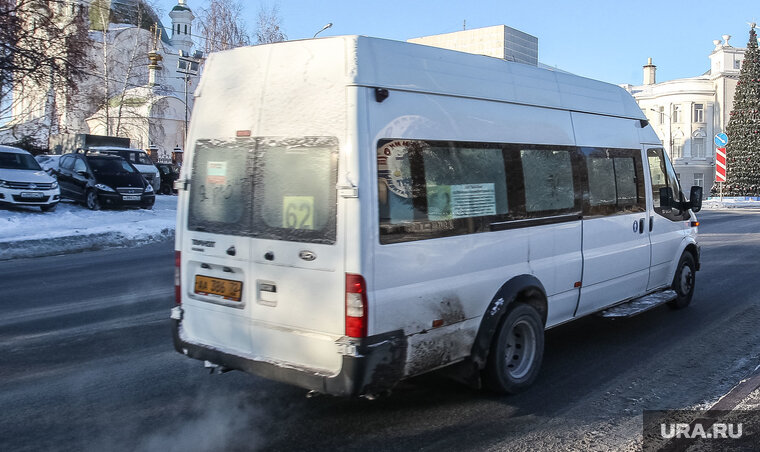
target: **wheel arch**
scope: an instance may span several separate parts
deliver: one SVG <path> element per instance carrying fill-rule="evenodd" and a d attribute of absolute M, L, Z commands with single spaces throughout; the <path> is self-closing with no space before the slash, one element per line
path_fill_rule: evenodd
<path fill-rule="evenodd" d="M 675 276 L 681 256 L 687 251 L 693 255 L 695 262 L 695 270 L 699 271 L 701 266 L 700 251 L 700 247 L 694 239 L 690 237 L 686 237 L 681 243 L 671 265 L 670 272 L 671 279 Z"/>
<path fill-rule="evenodd" d="M 541 316 L 543 325 L 546 325 L 548 306 L 546 292 L 543 285 L 535 276 L 526 274 L 513 277 L 505 283 L 501 287 L 493 297 L 484 314 L 477 332 L 471 353 L 471 359 L 480 369 L 484 368 L 488 360 L 488 356 L 494 336 L 505 315 L 515 303 L 522 302 L 529 304 L 536 308 Z"/>

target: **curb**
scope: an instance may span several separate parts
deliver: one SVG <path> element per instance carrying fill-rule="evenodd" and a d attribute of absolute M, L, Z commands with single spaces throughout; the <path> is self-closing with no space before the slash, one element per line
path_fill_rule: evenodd
<path fill-rule="evenodd" d="M 77 236 L 69 236 L 41 239 L 4 242 L 0 243 L 0 261 L 21 258 L 31 258 L 58 255 L 66 253 L 74 253 L 112 248 L 128 247 L 169 240 L 174 240 L 175 229 L 165 228 L 161 232 L 137 237 L 127 237 L 119 232 L 110 232 Z"/>

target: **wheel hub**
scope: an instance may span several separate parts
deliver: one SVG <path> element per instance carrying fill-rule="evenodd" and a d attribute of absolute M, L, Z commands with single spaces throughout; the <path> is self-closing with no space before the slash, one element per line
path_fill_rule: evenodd
<path fill-rule="evenodd" d="M 525 376 L 531 370 L 536 353 L 536 333 L 531 325 L 525 320 L 519 320 L 513 325 L 508 337 L 508 342 L 505 348 L 505 358 L 506 370 L 510 377 L 514 379 L 519 379 Z"/>

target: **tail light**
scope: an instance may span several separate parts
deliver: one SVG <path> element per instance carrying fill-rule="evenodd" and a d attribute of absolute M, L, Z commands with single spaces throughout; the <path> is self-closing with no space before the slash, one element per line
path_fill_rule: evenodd
<path fill-rule="evenodd" d="M 181 251 L 175 251 L 175 271 L 174 275 L 175 297 L 175 302 L 177 306 L 181 305 Z"/>
<path fill-rule="evenodd" d="M 346 274 L 345 317 L 345 333 L 347 337 L 361 338 L 367 336 L 368 314 L 368 309 L 366 289 L 366 284 L 364 278 L 359 274 Z"/>

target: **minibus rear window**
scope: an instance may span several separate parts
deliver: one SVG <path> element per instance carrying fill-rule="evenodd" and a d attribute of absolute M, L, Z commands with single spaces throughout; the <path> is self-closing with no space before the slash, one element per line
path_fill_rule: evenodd
<path fill-rule="evenodd" d="M 211 140 L 199 140 L 195 145 L 192 169 L 192 184 L 190 192 L 188 226 L 190 230 L 233 235 L 246 235 L 250 233 L 251 225 L 251 203 L 252 179 L 248 164 L 255 144 L 251 139 L 233 141 Z"/>
<path fill-rule="evenodd" d="M 194 153 L 188 225 L 190 230 L 222 234 L 247 236 L 279 240 L 331 244 L 335 242 L 336 228 L 336 194 L 338 141 L 332 137 L 271 138 L 260 137 L 229 140 L 198 140 Z"/>
<path fill-rule="evenodd" d="M 254 183 L 254 235 L 263 238 L 291 241 L 331 244 L 335 242 L 336 226 L 336 196 L 338 143 L 335 138 L 308 137 L 299 139 L 259 139 L 257 146 Z"/>

